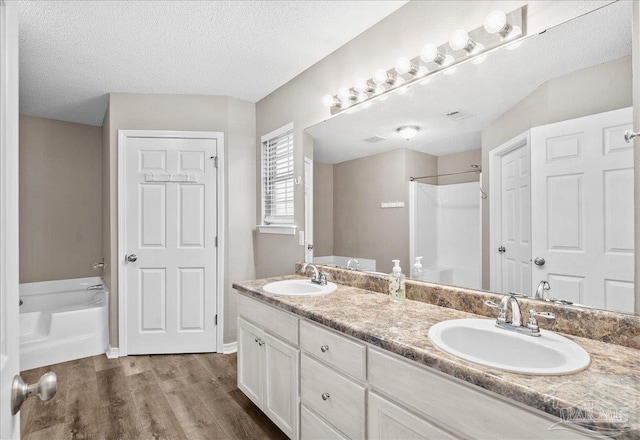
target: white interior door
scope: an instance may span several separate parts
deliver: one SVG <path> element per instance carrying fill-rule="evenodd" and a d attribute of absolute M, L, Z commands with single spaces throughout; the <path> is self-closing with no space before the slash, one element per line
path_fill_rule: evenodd
<path fill-rule="evenodd" d="M 310 158 L 305 158 L 305 163 L 304 167 L 305 173 L 305 238 L 304 242 L 305 246 L 305 262 L 313 262 L 314 253 L 313 248 L 313 168 L 313 162 Z"/>
<path fill-rule="evenodd" d="M 124 140 L 126 154 L 124 195 L 126 211 L 125 215 L 124 248 L 120 252 L 125 261 L 127 354 L 206 352 L 216 351 L 217 275 L 217 194 L 216 163 L 217 149 L 222 147 L 215 138 L 182 138 L 178 132 L 177 137 L 127 136 Z"/>
<path fill-rule="evenodd" d="M 532 285 L 536 286 L 542 280 L 548 280 L 551 287 L 551 296 L 594 307 L 629 312 L 633 312 L 634 302 L 634 229 L 633 146 L 624 141 L 623 132 L 632 127 L 632 108 L 626 108 L 535 128 L 531 130 L 532 160 L 532 202 L 533 224 L 532 229 L 533 257 L 544 257 L 545 265 L 534 265 Z"/>
<path fill-rule="evenodd" d="M 498 253 L 501 269 L 501 291 L 505 293 L 510 292 L 515 292 L 529 295 L 531 286 L 531 265 L 530 196 L 531 182 L 529 145 L 526 143 L 501 156 L 500 161 L 501 179 L 500 186 L 500 219 L 499 244 L 497 248 L 490 250 Z"/>
<path fill-rule="evenodd" d="M 0 0 L 0 439 L 20 439 L 20 423 L 19 414 L 13 416 L 11 409 L 11 389 L 14 376 L 19 373 L 19 318 L 18 311 L 19 289 L 18 198 L 18 17 L 18 4 L 11 2 L 5 3 Z"/>

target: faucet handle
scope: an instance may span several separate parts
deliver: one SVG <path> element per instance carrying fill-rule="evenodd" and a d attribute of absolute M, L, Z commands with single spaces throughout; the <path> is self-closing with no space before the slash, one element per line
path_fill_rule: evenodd
<path fill-rule="evenodd" d="M 529 318 L 527 322 L 527 326 L 532 332 L 532 336 L 540 336 L 540 331 L 536 317 L 539 317 L 547 319 L 555 319 L 555 315 L 550 312 L 538 312 L 534 309 L 530 309 L 530 314 Z"/>
<path fill-rule="evenodd" d="M 492 301 L 488 300 L 484 302 L 485 305 L 491 308 L 495 308 L 498 309 L 501 307 L 496 303 Z"/>
<path fill-rule="evenodd" d="M 541 317 L 547 319 L 555 319 L 555 314 L 554 314 L 550 312 L 538 312 L 534 309 L 530 309 L 530 316 L 535 317 Z"/>
<path fill-rule="evenodd" d="M 327 279 L 330 274 L 326 272 L 321 272 L 320 275 L 320 281 L 321 285 L 326 285 L 327 281 Z"/>

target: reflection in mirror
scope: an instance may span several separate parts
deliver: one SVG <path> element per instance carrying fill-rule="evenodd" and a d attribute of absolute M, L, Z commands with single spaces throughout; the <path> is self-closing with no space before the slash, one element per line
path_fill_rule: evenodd
<path fill-rule="evenodd" d="M 632 121 L 631 32 L 632 2 L 618 2 L 526 39 L 517 48 L 509 47 L 492 52 L 482 64 L 462 63 L 453 74 L 435 74 L 428 83 L 416 83 L 403 94 L 395 93 L 354 108 L 306 130 L 313 139 L 313 259 L 319 263 L 385 273 L 391 272 L 392 259 L 400 259 L 403 272 L 412 278 L 504 293 L 512 292 L 598 308 L 632 313 L 634 308 L 633 189 L 633 149 L 623 138 Z M 412 138 L 398 128 L 405 126 L 418 127 Z"/>

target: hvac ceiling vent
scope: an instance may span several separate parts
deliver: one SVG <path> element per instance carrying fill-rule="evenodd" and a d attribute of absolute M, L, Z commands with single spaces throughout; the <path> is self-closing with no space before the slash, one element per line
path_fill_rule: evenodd
<path fill-rule="evenodd" d="M 471 116 L 471 115 L 467 113 L 465 113 L 459 110 L 455 110 L 444 115 L 444 116 L 453 121 L 458 121 L 472 117 Z"/>
<path fill-rule="evenodd" d="M 375 143 L 380 142 L 386 140 L 386 138 L 379 136 L 374 136 L 363 140 L 366 142 L 371 143 Z"/>

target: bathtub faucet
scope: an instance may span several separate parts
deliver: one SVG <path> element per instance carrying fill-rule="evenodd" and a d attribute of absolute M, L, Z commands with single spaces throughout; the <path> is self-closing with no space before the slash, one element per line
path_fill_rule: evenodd
<path fill-rule="evenodd" d="M 92 285 L 87 287 L 88 292 L 89 291 L 98 290 L 103 290 L 104 288 L 103 284 L 95 284 L 97 285 Z"/>

